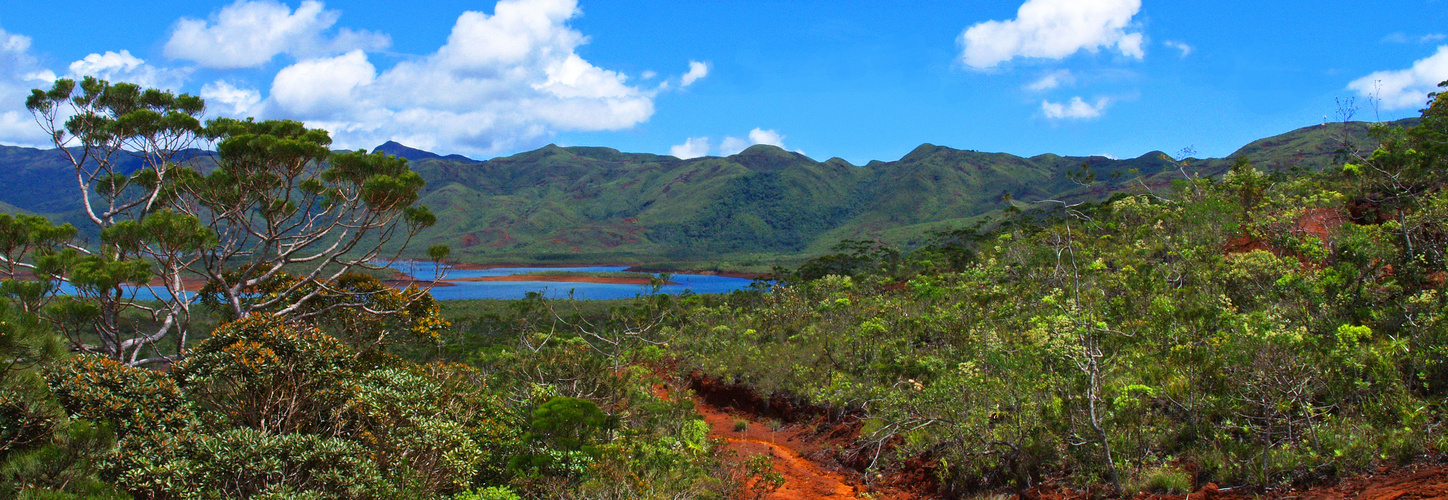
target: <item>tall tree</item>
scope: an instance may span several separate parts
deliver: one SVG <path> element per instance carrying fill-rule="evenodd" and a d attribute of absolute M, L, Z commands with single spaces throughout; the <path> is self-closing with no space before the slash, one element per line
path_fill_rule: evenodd
<path fill-rule="evenodd" d="M 85 216 L 98 230 L 100 245 L 85 245 L 73 239 L 55 245 L 56 238 L 75 231 L 31 220 L 12 237 L 0 235 L 0 247 L 17 250 L 0 255 L 2 268 L 28 270 L 43 286 L 33 294 L 8 294 L 19 301 L 49 302 L 49 316 L 80 351 L 95 352 L 132 365 L 171 361 L 183 356 L 199 282 L 210 283 L 229 317 L 244 317 L 261 309 L 285 316 L 317 315 L 351 307 L 374 315 L 400 311 L 407 306 L 383 311 L 371 298 L 384 292 L 368 293 L 329 285 L 348 273 L 395 259 L 398 253 L 383 255 L 384 248 L 400 252 L 417 232 L 436 221 L 426 207 L 413 207 L 424 181 L 400 158 L 363 151 L 332 153 L 329 133 L 293 121 L 214 119 L 202 125 L 203 101 L 198 97 L 86 77 L 82 82 L 59 79 L 49 91 L 33 90 L 26 104 L 74 170 Z M 153 319 L 145 330 L 127 319 L 138 313 Z M 72 297 L 58 297 L 63 282 L 72 286 Z M 429 254 L 442 259 L 448 250 L 437 246 Z M 159 343 L 169 335 L 175 347 L 164 349 Z M 143 300 L 146 289 L 161 305 Z M 327 307 L 309 306 L 326 297 Z"/>

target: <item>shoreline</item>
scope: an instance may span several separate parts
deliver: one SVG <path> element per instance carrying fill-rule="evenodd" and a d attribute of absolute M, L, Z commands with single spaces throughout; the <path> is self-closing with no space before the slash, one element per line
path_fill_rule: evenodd
<path fill-rule="evenodd" d="M 651 285 L 654 280 L 647 278 L 607 277 L 573 276 L 554 276 L 518 274 L 514 275 L 462 278 L 451 280 L 458 282 L 557 282 L 580 283 L 615 284 L 630 285 Z M 679 285 L 679 283 L 668 281 L 663 285 Z"/>
<path fill-rule="evenodd" d="M 534 263 L 513 263 L 491 264 L 459 263 L 446 264 L 456 270 L 487 270 L 503 268 L 565 268 L 588 267 L 625 267 L 622 272 L 644 272 L 652 274 L 666 273 L 671 274 L 684 274 L 716 276 L 751 280 L 756 279 L 767 278 L 772 273 L 758 272 L 703 270 L 693 270 L 689 269 L 677 270 L 671 270 L 639 264 L 599 263 L 542 264 Z"/>
<path fill-rule="evenodd" d="M 670 269 L 654 265 L 611 262 L 551 263 L 521 262 L 508 262 L 483 264 L 467 262 L 443 262 L 443 264 L 457 270 L 487 270 L 503 268 L 540 268 L 544 269 L 590 267 L 624 267 L 623 272 L 644 272 L 652 274 L 666 273 L 671 274 L 682 274 L 703 275 L 752 280 L 771 277 L 772 273 L 766 272 L 727 271 L 694 269 Z M 401 259 L 393 262 L 393 266 L 401 265 L 411 262 L 423 263 L 432 261 Z"/>

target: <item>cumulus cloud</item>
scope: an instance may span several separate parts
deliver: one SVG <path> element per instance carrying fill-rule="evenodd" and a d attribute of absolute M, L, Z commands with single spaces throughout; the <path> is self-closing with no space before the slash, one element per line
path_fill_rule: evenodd
<path fill-rule="evenodd" d="M 784 147 L 783 140 L 784 136 L 773 130 L 763 130 L 755 127 L 748 135 L 752 145 L 756 145 L 761 144 L 770 145 L 782 148 Z"/>
<path fill-rule="evenodd" d="M 716 151 L 719 156 L 728 156 L 737 154 L 752 146 L 762 144 L 785 148 L 784 141 L 785 136 L 772 129 L 768 130 L 758 128 L 754 128 L 744 137 L 725 136 L 719 143 Z M 711 149 L 711 139 L 707 137 L 687 138 L 683 144 L 675 145 L 670 148 L 670 155 L 683 159 L 688 159 L 700 157 L 707 155 Z M 803 151 L 795 150 L 802 155 Z"/>
<path fill-rule="evenodd" d="M 184 17 L 178 21 L 163 49 L 167 58 L 189 60 L 205 67 L 223 69 L 261 66 L 280 54 L 288 54 L 298 58 L 320 57 L 360 50 L 378 50 L 390 46 L 390 38 L 384 34 L 342 28 L 334 34 L 328 32 L 341 16 L 339 11 L 325 9 L 321 1 L 306 0 L 294 11 L 284 4 L 269 0 L 238 0 L 205 20 Z"/>
<path fill-rule="evenodd" d="M 48 139 L 36 124 L 23 103 L 31 88 L 49 88 L 55 77 L 54 73 L 40 67 L 36 58 L 29 53 L 31 41 L 29 37 L 0 29 L 0 142 L 13 145 L 38 146 L 49 146 Z"/>
<path fill-rule="evenodd" d="M 1098 98 L 1095 103 L 1088 103 L 1078 96 L 1065 103 L 1054 103 L 1043 99 L 1041 107 L 1046 117 L 1053 120 L 1070 119 L 1089 119 L 1099 117 L 1110 102 L 1107 98 Z"/>
<path fill-rule="evenodd" d="M 370 147 L 390 139 L 421 148 L 480 155 L 535 145 L 543 137 L 562 130 L 594 131 L 627 129 L 652 117 L 654 92 L 630 84 L 626 75 L 592 65 L 575 52 L 588 38 L 567 24 L 579 12 L 576 0 L 504 0 L 497 3 L 493 14 L 466 12 L 459 16 L 446 43 L 432 54 L 378 71 L 364 51 L 354 50 L 338 56 L 304 59 L 283 69 L 275 77 L 266 107 L 286 116 L 304 117 L 310 125 L 329 129 L 340 148 Z"/>
<path fill-rule="evenodd" d="M 108 51 L 102 54 L 94 53 L 70 64 L 68 76 L 74 78 L 92 76 L 113 82 L 125 82 L 147 87 L 166 89 L 175 91 L 179 89 L 189 75 L 188 70 L 161 68 L 145 63 L 145 61 L 130 54 L 128 50 L 117 52 Z"/>
<path fill-rule="evenodd" d="M 373 83 L 377 76 L 376 70 L 362 51 L 358 50 L 338 57 L 308 60 L 286 67 L 275 76 L 271 90 L 271 96 L 278 108 L 289 116 L 304 119 L 332 119 L 355 118 L 351 111 L 367 104 L 355 94 L 361 88 Z"/>
<path fill-rule="evenodd" d="M 719 147 L 719 151 L 722 156 L 727 156 L 736 154 L 753 145 L 748 139 L 729 136 L 723 139 Z"/>
<path fill-rule="evenodd" d="M 1144 37 L 1142 33 L 1126 31 L 1141 7 L 1141 0 L 1028 0 L 1019 8 L 1016 19 L 1001 21 L 987 21 L 971 26 L 960 35 L 958 42 L 962 48 L 961 60 L 967 65 L 979 69 L 991 68 L 1018 57 L 1054 59 L 1062 59 L 1083 50 L 1095 53 L 1101 49 L 1114 50 L 1125 56 L 1140 59 L 1144 57 Z"/>
<path fill-rule="evenodd" d="M 670 155 L 682 159 L 691 159 L 706 156 L 710 149 L 710 141 L 708 137 L 698 137 L 696 138 L 688 138 L 683 144 L 675 145 L 670 148 Z"/>
<path fill-rule="evenodd" d="M 1068 70 L 1057 70 L 1046 74 L 1037 80 L 1027 85 L 1026 89 L 1034 91 L 1043 91 L 1055 89 L 1065 85 L 1069 85 L 1075 83 L 1075 76 Z"/>
<path fill-rule="evenodd" d="M 766 130 L 758 128 L 754 128 L 747 134 L 747 138 L 725 137 L 721 142 L 719 149 L 720 154 L 726 156 L 736 154 L 751 146 L 762 144 L 785 148 L 783 141 L 784 136 L 773 130 Z"/>
<path fill-rule="evenodd" d="M 698 80 L 707 76 L 709 72 L 709 66 L 705 63 L 694 61 L 689 61 L 689 71 L 681 77 L 681 86 L 688 87 Z"/>
<path fill-rule="evenodd" d="M 1357 92 L 1362 96 L 1379 100 L 1382 109 L 1387 110 L 1415 109 L 1425 105 L 1428 93 L 1436 91 L 1438 84 L 1448 79 L 1448 45 L 1439 46 L 1435 55 L 1416 61 L 1409 69 L 1376 72 L 1360 78 L 1349 83 L 1348 88 Z"/>
<path fill-rule="evenodd" d="M 217 81 L 203 85 L 199 95 L 206 101 L 209 111 L 233 117 L 241 118 L 259 114 L 262 97 L 259 91 L 249 88 L 242 88 L 225 81 Z"/>
<path fill-rule="evenodd" d="M 1183 42 L 1169 40 L 1164 42 L 1165 46 L 1175 49 L 1181 52 L 1181 57 L 1185 58 L 1192 53 L 1195 49 L 1191 46 Z"/>

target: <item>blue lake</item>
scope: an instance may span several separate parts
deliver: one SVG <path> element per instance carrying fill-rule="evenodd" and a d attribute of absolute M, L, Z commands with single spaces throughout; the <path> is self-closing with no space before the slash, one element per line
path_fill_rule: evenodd
<path fill-rule="evenodd" d="M 653 293 L 651 287 L 644 285 L 534 281 L 498 281 L 478 282 L 454 281 L 459 279 L 527 274 L 546 271 L 595 272 L 624 272 L 627 266 L 597 266 L 593 267 L 527 267 L 480 269 L 448 269 L 442 281 L 453 282 L 455 286 L 437 286 L 430 291 L 439 300 L 476 299 L 521 299 L 531 292 L 538 292 L 549 298 L 567 298 L 571 294 L 574 299 L 599 300 L 630 298 Z M 753 282 L 749 279 L 697 274 L 671 274 L 668 280 L 676 284 L 662 286 L 657 293 L 680 294 L 686 291 L 701 294 L 725 293 L 746 288 Z M 434 278 L 435 266 L 429 262 L 397 263 L 395 267 L 417 279 L 430 280 Z"/>
<path fill-rule="evenodd" d="M 475 270 L 467 269 L 448 269 L 442 281 L 454 283 L 454 286 L 437 286 L 430 291 L 438 300 L 483 299 L 521 299 L 531 292 L 538 292 L 549 298 L 568 298 L 571 294 L 574 299 L 595 300 L 621 299 L 656 293 L 647 285 L 530 281 L 499 281 L 479 282 L 453 281 L 458 279 L 525 274 L 547 271 L 600 272 L 623 272 L 627 266 L 597 266 L 593 267 L 522 267 Z M 747 288 L 753 281 L 748 279 L 697 274 L 671 274 L 669 280 L 677 284 L 662 286 L 657 293 L 678 295 L 687 291 L 699 294 L 725 293 Z M 435 264 L 428 262 L 398 262 L 393 267 L 419 280 L 432 280 L 435 276 Z M 134 290 L 136 299 L 153 300 L 160 296 L 167 296 L 163 287 L 141 287 Z M 75 294 L 74 288 L 67 284 L 60 284 L 61 294 Z"/>

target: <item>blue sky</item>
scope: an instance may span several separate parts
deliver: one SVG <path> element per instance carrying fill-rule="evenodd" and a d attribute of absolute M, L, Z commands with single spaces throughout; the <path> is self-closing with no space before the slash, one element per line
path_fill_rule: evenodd
<path fill-rule="evenodd" d="M 53 78 L 91 74 L 204 95 L 210 116 L 290 117 L 332 130 L 338 147 L 369 148 L 389 139 L 438 152 L 487 158 L 556 143 L 685 156 L 727 154 L 754 143 L 774 143 L 821 160 L 837 156 L 855 163 L 897 159 L 922 143 L 1026 155 L 1047 153 L 1125 157 L 1191 147 L 1201 156 L 1222 156 L 1255 139 L 1337 118 L 1340 99 L 1355 98 L 1357 120 L 1415 117 L 1431 87 L 1448 76 L 1448 0 L 1213 2 L 1142 0 L 1021 0 L 977 2 L 507 0 L 503 2 L 275 1 L 111 2 L 27 1 L 0 10 L 0 143 L 36 145 L 45 141 L 21 105 L 25 93 Z"/>

